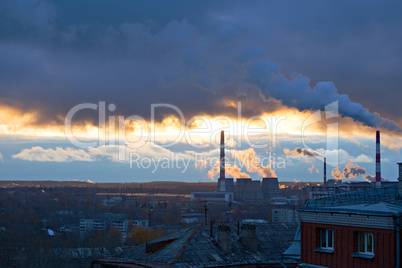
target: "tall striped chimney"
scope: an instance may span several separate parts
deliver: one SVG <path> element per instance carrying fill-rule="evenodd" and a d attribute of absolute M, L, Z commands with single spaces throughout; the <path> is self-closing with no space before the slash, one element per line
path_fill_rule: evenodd
<path fill-rule="evenodd" d="M 221 131 L 221 135 L 220 152 L 220 176 L 218 182 L 219 187 L 219 191 L 224 192 L 226 191 L 225 182 L 225 154 L 224 135 L 224 131 Z"/>
<path fill-rule="evenodd" d="M 225 159 L 224 136 L 224 131 L 221 131 L 221 135 L 220 152 L 220 179 L 224 179 L 225 177 Z"/>
<path fill-rule="evenodd" d="M 380 131 L 376 131 L 376 187 L 381 187 L 381 167 L 380 150 Z"/>
<path fill-rule="evenodd" d="M 398 188 L 400 197 L 402 197 L 402 163 L 397 163 L 398 165 Z"/>
<path fill-rule="evenodd" d="M 327 169 L 326 164 L 326 157 L 324 157 L 324 187 L 326 185 L 327 179 L 327 174 L 326 167 Z"/>

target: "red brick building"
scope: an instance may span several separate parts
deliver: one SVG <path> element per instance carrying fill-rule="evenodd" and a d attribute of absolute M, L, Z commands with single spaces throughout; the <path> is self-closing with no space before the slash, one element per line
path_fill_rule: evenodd
<path fill-rule="evenodd" d="M 402 243 L 400 234 L 402 219 L 402 163 L 398 163 L 399 167 L 399 175 L 398 182 L 390 186 L 367 189 L 331 195 L 315 199 L 309 199 L 303 208 L 298 209 L 300 224 L 293 243 L 282 255 L 282 259 L 292 259 L 298 262 L 300 267 L 383 267 L 401 267 Z"/>
<path fill-rule="evenodd" d="M 306 207 L 299 210 L 301 222 L 301 262 L 300 266 L 311 267 L 399 267 L 401 253 L 399 229 L 400 218 L 402 214 L 402 205 L 398 202 L 386 202 L 380 201 L 371 203 L 331 207 L 318 207 L 312 208 Z"/>

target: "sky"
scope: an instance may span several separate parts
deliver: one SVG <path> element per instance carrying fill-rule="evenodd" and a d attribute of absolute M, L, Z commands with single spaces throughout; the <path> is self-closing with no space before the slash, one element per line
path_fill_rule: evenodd
<path fill-rule="evenodd" d="M 382 176 L 384 180 L 396 180 L 402 142 L 401 74 L 402 64 L 402 2 L 394 1 L 302 1 L 86 1 L 4 0 L 0 5 L 0 180 L 80 180 L 97 182 L 200 181 L 216 181 L 219 175 L 219 138 L 221 129 L 225 131 L 226 153 L 226 176 L 237 178 L 249 177 L 260 180 L 264 177 L 278 177 L 279 181 L 322 181 L 324 156 L 329 164 L 327 177 L 347 181 L 372 180 L 375 173 L 375 132 L 381 131 Z"/>

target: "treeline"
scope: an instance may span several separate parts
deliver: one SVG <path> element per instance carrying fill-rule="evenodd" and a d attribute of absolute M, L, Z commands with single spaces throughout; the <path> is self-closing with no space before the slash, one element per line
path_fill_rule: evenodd
<path fill-rule="evenodd" d="M 50 191 L 70 191 L 78 193 L 86 191 L 93 193 L 101 192 L 120 193 L 160 193 L 183 194 L 188 194 L 197 191 L 202 191 L 211 192 L 216 190 L 217 182 L 205 182 L 193 183 L 169 181 L 164 181 L 141 183 L 96 183 L 81 181 L 0 181 L 0 188 L 5 188 L 9 190 L 25 188 L 26 187 L 31 187 L 38 188 Z"/>

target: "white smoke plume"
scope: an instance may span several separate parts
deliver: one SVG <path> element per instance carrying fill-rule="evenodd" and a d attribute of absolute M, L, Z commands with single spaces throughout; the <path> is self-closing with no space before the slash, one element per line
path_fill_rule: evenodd
<path fill-rule="evenodd" d="M 347 94 L 339 94 L 333 82 L 318 82 L 313 89 L 309 86 L 310 78 L 299 74 L 294 75 L 289 81 L 281 72 L 278 65 L 265 59 L 261 59 L 249 69 L 249 80 L 259 86 L 266 98 L 272 97 L 283 102 L 282 103 L 290 107 L 294 107 L 300 110 L 321 110 L 328 104 L 338 101 L 339 105 L 339 112 L 342 117 L 350 117 L 356 121 L 359 121 L 368 126 L 393 130 L 402 131 L 394 121 L 380 117 L 377 113 L 371 113 L 359 103 L 352 102 Z"/>
<path fill-rule="evenodd" d="M 240 178 L 249 178 L 250 176 L 248 174 L 241 171 L 241 168 L 236 165 L 227 164 L 226 162 L 225 167 L 225 172 L 227 177 Z M 208 169 L 207 176 L 212 180 L 214 180 L 217 176 L 219 173 L 219 162 L 217 162 L 215 166 L 209 170 Z"/>
<path fill-rule="evenodd" d="M 300 156 L 298 155 L 309 157 L 307 158 L 322 157 L 322 155 L 318 153 L 313 151 L 309 151 L 309 150 L 296 147 L 293 151 L 289 151 L 291 150 L 287 148 L 283 149 L 284 153 L 287 155 Z"/>
<path fill-rule="evenodd" d="M 317 169 L 315 166 L 316 165 L 312 165 L 309 169 L 308 167 L 308 171 L 311 173 L 315 172 L 318 173 L 319 173 L 318 167 Z"/>
<path fill-rule="evenodd" d="M 339 169 L 339 165 L 334 168 L 331 173 L 331 174 L 336 180 L 347 179 L 356 178 L 361 175 L 362 177 L 366 179 L 366 169 L 362 167 L 359 166 L 351 161 L 349 161 L 345 166 L 345 168 L 343 168 L 342 173 Z"/>
<path fill-rule="evenodd" d="M 260 174 L 263 178 L 270 177 L 277 177 L 276 173 L 275 172 L 271 167 L 270 162 L 265 165 L 261 164 L 261 162 L 254 149 L 252 148 L 248 148 L 250 149 L 239 151 L 233 150 L 232 152 L 232 156 L 235 160 L 240 160 L 240 161 L 244 166 L 247 170 L 249 172 L 256 173 Z"/>

